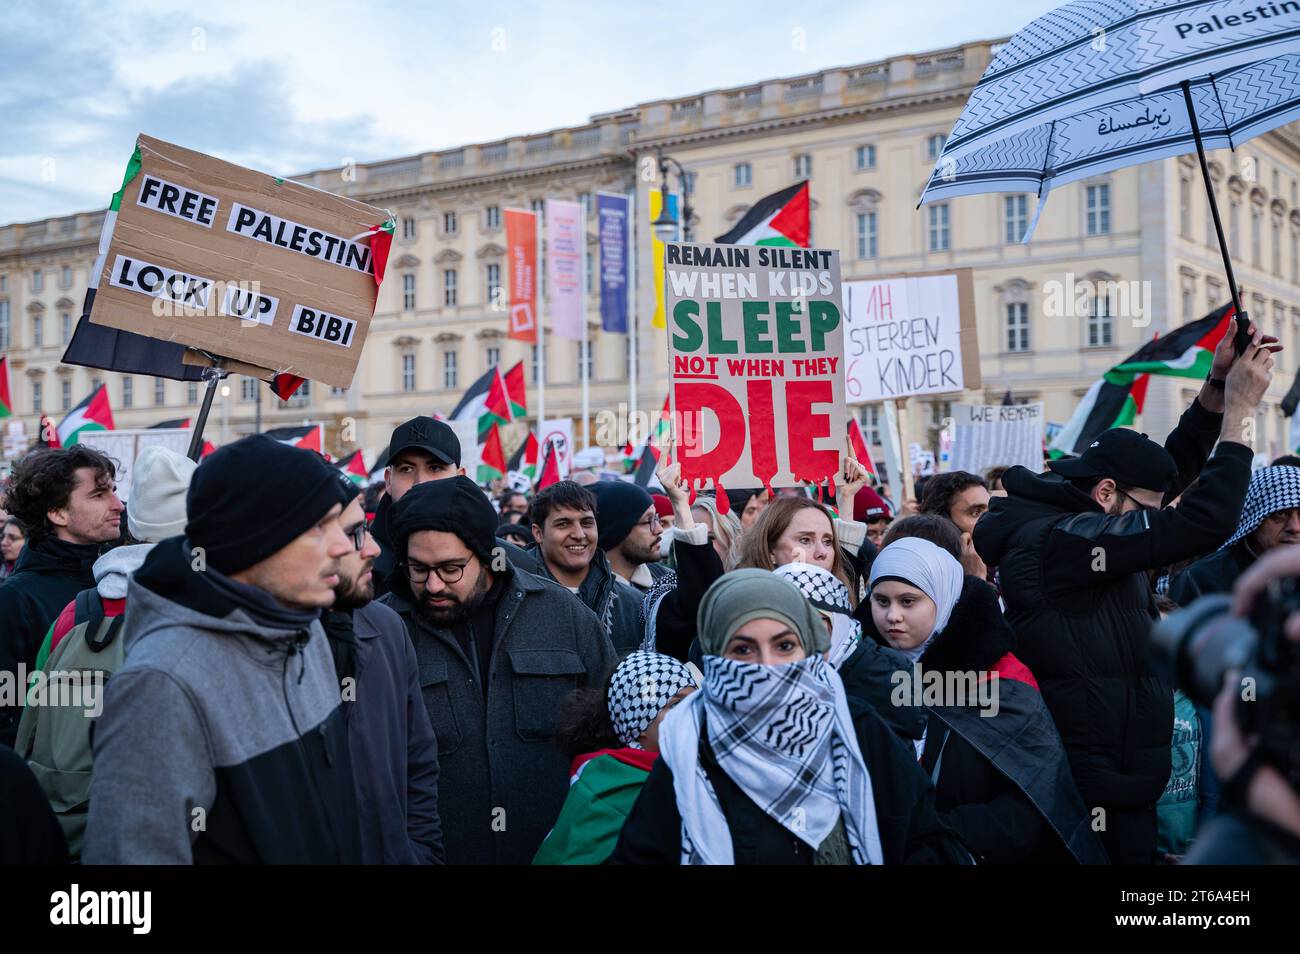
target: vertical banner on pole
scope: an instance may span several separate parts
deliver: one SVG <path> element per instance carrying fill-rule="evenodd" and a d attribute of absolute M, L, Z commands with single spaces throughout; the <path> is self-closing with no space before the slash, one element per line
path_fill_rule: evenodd
<path fill-rule="evenodd" d="M 627 195 L 597 192 L 598 231 L 600 250 L 599 272 L 600 278 L 600 309 L 602 328 L 605 332 L 628 333 L 629 272 L 629 200 Z"/>
<path fill-rule="evenodd" d="M 509 311 L 508 338 L 531 343 L 537 343 L 538 314 L 537 303 L 537 216 L 532 210 L 504 209 L 509 277 Z"/>
<path fill-rule="evenodd" d="M 581 204 L 571 201 L 547 199 L 545 205 L 546 253 L 547 280 L 553 331 L 559 336 L 577 340 L 582 338 L 585 319 L 582 307 L 582 275 L 584 264 L 585 243 Z"/>

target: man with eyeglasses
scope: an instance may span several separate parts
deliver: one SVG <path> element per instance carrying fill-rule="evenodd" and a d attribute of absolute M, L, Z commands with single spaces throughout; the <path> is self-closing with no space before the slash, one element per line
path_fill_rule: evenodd
<path fill-rule="evenodd" d="M 481 490 L 465 476 L 415 486 L 394 505 L 391 518 L 397 561 L 384 602 L 404 621 L 417 657 L 421 693 L 437 738 L 439 756 L 438 803 L 447 860 L 450 864 L 528 863 L 555 821 L 568 790 L 569 762 L 551 741 L 560 707 L 573 690 L 600 686 L 616 664 L 613 647 L 594 614 L 560 585 L 516 568 L 496 535 L 498 515 Z"/>
<path fill-rule="evenodd" d="M 1017 656 L 1032 670 L 1064 743 L 1075 781 L 1115 864 L 1152 864 L 1156 850 L 1156 804 L 1171 775 L 1172 689 L 1149 672 L 1146 658 L 1150 627 L 1159 618 L 1147 572 L 1214 550 L 1227 539 L 1237 525 L 1250 474 L 1250 438 L 1256 409 L 1269 384 L 1276 343 L 1251 328 L 1252 341 L 1239 358 L 1234 354 L 1231 324 L 1214 354 L 1210 377 L 1162 447 L 1131 429 L 1107 429 L 1077 458 L 1051 462 L 1048 476 L 1013 466 L 1001 478 L 1007 497 L 994 497 L 972 532 L 975 549 L 986 564 L 997 566 L 1008 619 L 1018 632 Z M 1181 492 L 1179 506 L 1160 509 Z"/>
<path fill-rule="evenodd" d="M 345 505 L 338 522 L 354 548 L 339 560 L 334 605 L 322 611 L 321 621 L 332 652 L 347 729 L 357 797 L 357 817 L 361 833 L 361 862 L 367 864 L 441 864 L 445 860 L 438 810 L 438 748 L 422 697 L 416 656 L 404 622 L 392 609 L 374 601 L 373 565 L 380 549 L 369 531 L 359 490 L 345 475 L 338 478 Z"/>
<path fill-rule="evenodd" d="M 618 480 L 603 480 L 591 487 L 597 506 L 598 547 L 604 552 L 615 575 L 644 596 L 659 579 L 671 572 L 660 564 L 662 558 L 660 543 L 664 531 L 658 509 L 649 493 L 636 484 Z"/>

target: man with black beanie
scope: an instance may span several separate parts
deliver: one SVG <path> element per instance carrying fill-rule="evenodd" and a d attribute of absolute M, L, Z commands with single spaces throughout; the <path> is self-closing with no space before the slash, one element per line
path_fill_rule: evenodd
<path fill-rule="evenodd" d="M 671 572 L 658 563 L 662 559 L 660 540 L 663 530 L 658 511 L 650 494 L 635 483 L 618 480 L 603 480 L 589 487 L 597 503 L 596 516 L 599 548 L 604 552 L 613 571 L 622 582 L 634 588 L 643 597 L 661 577 Z"/>
<path fill-rule="evenodd" d="M 495 534 L 498 516 L 480 489 L 468 478 L 460 476 L 413 486 L 392 508 L 391 524 L 397 562 L 389 579 L 390 592 L 381 600 L 402 617 L 415 648 L 423 697 L 439 744 L 438 804 L 448 863 L 528 863 L 555 821 L 568 790 L 568 762 L 550 741 L 561 705 L 572 690 L 600 686 L 615 664 L 613 648 L 593 613 L 556 583 L 516 569 Z"/>
<path fill-rule="evenodd" d="M 402 620 L 389 608 L 374 601 L 373 566 L 380 549 L 368 531 L 359 488 L 344 475 L 339 474 L 341 493 L 350 500 L 341 513 L 340 524 L 355 548 L 340 560 L 334 605 L 322 611 L 321 621 L 332 652 L 346 719 L 356 789 L 363 864 L 440 864 L 445 860 L 437 804 L 438 753 L 436 739 L 422 700 L 416 655 Z"/>
<path fill-rule="evenodd" d="M 341 560 L 355 548 L 338 522 L 346 500 L 335 470 L 315 454 L 258 435 L 219 448 L 196 469 L 188 491 L 186 533 L 158 543 L 129 583 L 123 632 L 126 662 L 108 683 L 104 707 L 93 737 L 94 765 L 83 860 L 87 864 L 240 863 L 354 863 L 360 860 L 357 810 L 346 728 L 335 671 L 318 616 L 334 602 Z"/>

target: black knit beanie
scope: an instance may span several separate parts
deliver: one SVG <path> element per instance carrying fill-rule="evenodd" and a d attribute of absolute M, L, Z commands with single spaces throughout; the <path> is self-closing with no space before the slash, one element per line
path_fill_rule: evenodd
<path fill-rule="evenodd" d="M 623 542 L 638 522 L 654 504 L 650 494 L 643 488 L 633 483 L 619 480 L 599 481 L 589 487 L 596 499 L 597 509 L 598 546 L 603 550 L 613 549 Z"/>
<path fill-rule="evenodd" d="M 237 573 L 271 556 L 318 523 L 335 504 L 347 505 L 351 498 L 345 497 L 337 470 L 313 452 L 284 444 L 264 435 L 253 435 L 217 449 L 198 466 L 186 495 L 188 523 L 184 532 L 191 546 L 203 548 L 206 563 L 224 574 Z"/>
<path fill-rule="evenodd" d="M 410 534 L 423 530 L 432 530 L 454 533 L 482 562 L 490 564 L 493 549 L 499 542 L 496 536 L 499 517 L 487 497 L 474 481 L 462 475 L 424 482 L 411 487 L 392 507 L 390 518 L 394 548 L 399 557 L 404 559 Z"/>

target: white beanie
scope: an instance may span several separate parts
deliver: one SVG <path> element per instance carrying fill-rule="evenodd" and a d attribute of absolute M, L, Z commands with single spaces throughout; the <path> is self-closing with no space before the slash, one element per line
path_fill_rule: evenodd
<path fill-rule="evenodd" d="M 142 543 L 155 543 L 172 536 L 183 534 L 187 520 L 186 502 L 189 486 L 197 464 L 189 458 L 159 445 L 149 445 L 142 450 L 132 466 L 130 495 L 127 510 L 128 529 L 131 536 Z"/>

